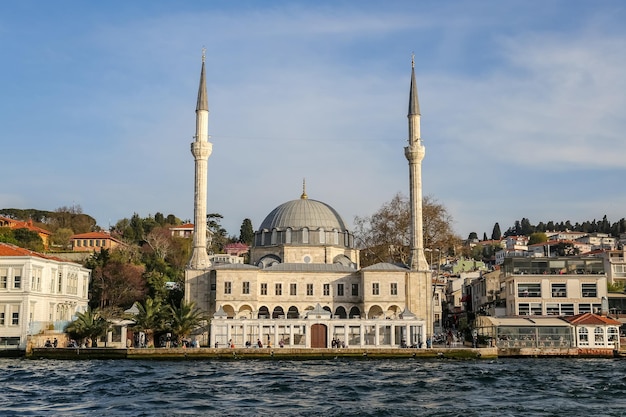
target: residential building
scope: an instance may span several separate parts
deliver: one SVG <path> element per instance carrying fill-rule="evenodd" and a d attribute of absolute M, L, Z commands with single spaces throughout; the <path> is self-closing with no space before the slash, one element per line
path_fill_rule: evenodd
<path fill-rule="evenodd" d="M 25 349 L 28 335 L 34 335 L 50 330 L 60 333 L 77 312 L 81 312 L 87 310 L 90 271 L 78 264 L 8 244 L 0 242 L 0 348 L 11 347 Z"/>
<path fill-rule="evenodd" d="M 48 250 L 50 246 L 50 238 L 52 234 L 50 231 L 34 225 L 32 220 L 24 221 L 17 220 L 2 216 L 0 216 L 0 227 L 7 227 L 13 230 L 20 229 L 24 228 L 37 233 L 42 240 L 43 244 L 44 250 Z"/>
<path fill-rule="evenodd" d="M 87 232 L 89 233 L 76 234 L 70 237 L 73 252 L 98 252 L 104 249 L 111 250 L 123 244 L 123 242 L 115 238 L 108 233 L 104 232 Z"/>

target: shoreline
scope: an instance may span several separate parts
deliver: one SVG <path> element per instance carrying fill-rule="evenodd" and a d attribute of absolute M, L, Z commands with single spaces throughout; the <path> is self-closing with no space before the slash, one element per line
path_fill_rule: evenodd
<path fill-rule="evenodd" d="M 625 357 L 623 352 L 619 352 L 608 349 L 536 349 L 532 348 L 516 349 L 488 348 L 432 348 L 424 349 L 402 348 L 347 348 L 337 349 L 329 348 L 323 349 L 301 348 L 140 348 L 106 348 L 34 348 L 29 352 L 12 350 L 8 351 L 0 351 L 0 357 L 11 358 L 73 360 L 105 359 L 144 360 L 301 360 L 346 359 L 361 360 L 392 359 L 442 359 L 471 360 L 533 357 L 606 358 Z"/>

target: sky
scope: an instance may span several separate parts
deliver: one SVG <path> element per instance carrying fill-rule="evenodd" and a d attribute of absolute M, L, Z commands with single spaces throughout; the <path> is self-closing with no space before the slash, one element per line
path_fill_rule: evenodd
<path fill-rule="evenodd" d="M 195 132 L 195 111 L 202 52 L 206 47 L 206 70 L 209 105 L 209 132 L 214 151 L 208 160 L 208 213 L 220 213 L 228 234 L 237 236 L 243 219 L 250 218 L 255 230 L 273 208 L 300 197 L 304 178 L 308 197 L 333 206 L 351 226 L 355 216 L 370 216 L 397 194 L 408 195 L 408 164 L 403 150 L 408 138 L 407 115 L 412 53 L 421 111 L 421 135 L 427 153 L 422 165 L 423 193 L 444 206 L 453 219 L 453 229 L 464 239 L 472 232 L 490 235 L 496 221 L 503 231 L 525 216 L 531 222 L 600 220 L 605 214 L 612 223 L 626 216 L 626 2 L 621 0 L 397 1 L 106 1 L 25 1 L 0 3 L 0 208 L 52 210 L 77 204 L 104 229 L 136 213 L 145 218 L 158 212 L 188 220 L 193 218 L 194 161 L 189 148 Z"/>

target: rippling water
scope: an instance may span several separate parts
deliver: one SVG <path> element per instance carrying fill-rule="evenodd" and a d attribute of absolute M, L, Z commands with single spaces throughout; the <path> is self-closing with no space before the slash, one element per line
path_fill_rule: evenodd
<path fill-rule="evenodd" d="M 229 416 L 268 415 L 307 416 L 626 416 L 626 359 L 515 359 L 486 361 L 412 360 L 236 361 L 152 361 L 108 360 L 74 361 L 0 359 L 0 415 L 88 415 L 92 416 L 211 415 Z"/>

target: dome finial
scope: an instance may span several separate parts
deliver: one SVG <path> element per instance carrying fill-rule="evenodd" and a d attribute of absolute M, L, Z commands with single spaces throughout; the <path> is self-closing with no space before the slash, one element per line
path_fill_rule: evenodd
<path fill-rule="evenodd" d="M 303 179 L 303 190 L 302 194 L 300 198 L 303 199 L 308 199 L 308 197 L 306 193 L 306 181 L 307 180 Z"/>

